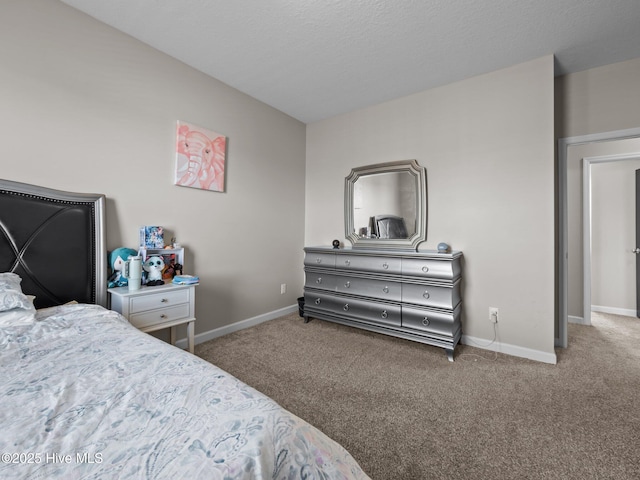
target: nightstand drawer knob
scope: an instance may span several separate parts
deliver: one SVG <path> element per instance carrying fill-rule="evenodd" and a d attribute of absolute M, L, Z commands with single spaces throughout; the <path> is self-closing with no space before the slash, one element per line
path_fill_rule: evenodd
<path fill-rule="evenodd" d="M 429 326 L 430 322 L 430 320 L 425 316 L 422 321 L 422 324 L 425 326 Z"/>
<path fill-rule="evenodd" d="M 167 303 L 168 301 L 168 299 L 166 298 L 162 298 L 161 301 L 163 303 Z"/>
<path fill-rule="evenodd" d="M 160 318 L 165 319 L 167 318 L 167 315 L 166 314 L 162 314 L 161 313 Z"/>
<path fill-rule="evenodd" d="M 348 311 L 349 309 L 349 305 L 347 304 L 345 304 L 343 308 L 344 311 Z"/>
<path fill-rule="evenodd" d="M 430 295 L 428 291 L 425 291 L 423 294 L 423 298 L 428 299 L 430 298 Z"/>
<path fill-rule="evenodd" d="M 317 284 L 321 284 L 322 282 L 322 277 L 318 277 L 316 281 Z"/>
<path fill-rule="evenodd" d="M 429 271 L 429 267 L 427 266 L 423 266 L 422 269 L 423 272 L 426 273 Z"/>
<path fill-rule="evenodd" d="M 387 319 L 388 315 L 387 311 L 385 309 L 381 314 L 381 318 L 383 319 Z"/>

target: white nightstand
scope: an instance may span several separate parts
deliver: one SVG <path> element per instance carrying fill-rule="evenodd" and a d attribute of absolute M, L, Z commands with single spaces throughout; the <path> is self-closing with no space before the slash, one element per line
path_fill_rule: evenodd
<path fill-rule="evenodd" d="M 189 352 L 194 353 L 195 302 L 195 285 L 177 285 L 168 283 L 160 286 L 143 286 L 138 290 L 130 291 L 127 286 L 108 289 L 111 309 L 120 313 L 127 318 L 130 323 L 143 332 L 150 332 L 166 328 L 171 328 L 171 343 L 175 345 L 175 326 L 187 323 L 188 348 Z"/>

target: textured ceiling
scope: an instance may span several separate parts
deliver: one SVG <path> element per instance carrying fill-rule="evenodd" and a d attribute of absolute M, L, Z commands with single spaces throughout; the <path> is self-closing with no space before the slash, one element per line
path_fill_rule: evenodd
<path fill-rule="evenodd" d="M 640 0 L 226 0 L 61 0 L 67 4 L 213 77 L 306 123 L 312 122 L 551 54 L 555 54 L 557 75 L 640 57 Z"/>

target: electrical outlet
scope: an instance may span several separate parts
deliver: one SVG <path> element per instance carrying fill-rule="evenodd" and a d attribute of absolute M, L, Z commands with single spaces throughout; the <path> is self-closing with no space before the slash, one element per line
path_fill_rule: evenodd
<path fill-rule="evenodd" d="M 285 294 L 286 292 L 287 285 L 284 283 L 282 284 L 281 285 L 281 294 Z"/>
<path fill-rule="evenodd" d="M 489 320 L 494 324 L 498 323 L 499 311 L 499 309 L 495 307 L 489 307 Z"/>

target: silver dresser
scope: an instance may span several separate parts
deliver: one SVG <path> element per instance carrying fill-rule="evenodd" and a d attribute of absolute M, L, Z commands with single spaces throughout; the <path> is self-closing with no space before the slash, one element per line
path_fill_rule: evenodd
<path fill-rule="evenodd" d="M 306 324 L 313 317 L 444 348 L 449 360 L 453 362 L 453 353 L 461 335 L 461 297 L 460 290 L 462 253 L 412 252 L 345 249 L 334 249 L 330 247 L 306 247 L 304 264 L 305 278 L 303 316 Z"/>

